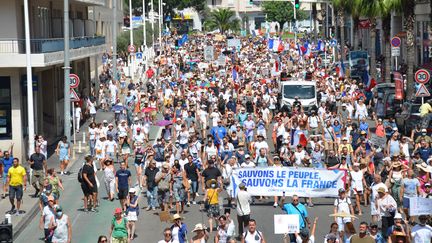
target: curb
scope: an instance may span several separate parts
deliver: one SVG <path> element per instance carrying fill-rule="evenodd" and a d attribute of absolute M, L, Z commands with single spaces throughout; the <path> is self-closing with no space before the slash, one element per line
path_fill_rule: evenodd
<path fill-rule="evenodd" d="M 34 205 L 23 217 L 15 226 L 14 224 L 12 228 L 13 234 L 13 240 L 16 240 L 18 237 L 27 226 L 36 216 L 38 212 L 39 208 L 39 200 L 37 199 L 35 204 Z M 69 168 L 71 168 L 78 160 L 82 160 L 83 159 L 86 153 L 84 152 L 89 150 L 87 149 L 82 153 L 75 153 L 77 154 L 74 160 L 69 162 Z M 87 147 L 87 143 L 85 144 L 86 146 L 84 147 Z M 113 118 L 112 121 L 114 120 Z"/>

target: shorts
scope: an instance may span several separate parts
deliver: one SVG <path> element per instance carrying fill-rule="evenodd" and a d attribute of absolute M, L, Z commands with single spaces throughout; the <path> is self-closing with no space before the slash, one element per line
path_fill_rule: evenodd
<path fill-rule="evenodd" d="M 356 189 L 353 189 L 354 196 L 355 195 L 363 195 L 363 191 L 362 190 L 360 191 Z"/>
<path fill-rule="evenodd" d="M 170 194 L 169 190 L 165 191 L 161 190 L 158 190 L 158 198 L 159 204 L 163 204 L 164 202 L 164 204 L 168 203 L 170 198 Z"/>
<path fill-rule="evenodd" d="M 92 195 L 93 193 L 97 193 L 97 185 L 96 187 L 95 183 L 93 187 L 90 187 L 86 184 L 88 183 L 83 182 L 85 183 L 81 183 L 81 188 L 83 193 L 85 197 Z"/>
<path fill-rule="evenodd" d="M 121 238 L 117 238 L 111 237 L 111 243 L 128 243 L 128 238 L 126 237 Z"/>
<path fill-rule="evenodd" d="M 21 200 L 23 196 L 23 186 L 21 185 L 17 186 L 9 186 L 9 198 L 10 200 L 14 200 L 16 198 L 17 200 Z"/>
<path fill-rule="evenodd" d="M 60 155 L 59 158 L 60 161 L 66 161 L 64 160 L 69 161 L 69 157 L 66 153 L 66 155 Z"/>
<path fill-rule="evenodd" d="M 208 209 L 207 211 L 207 215 L 209 218 L 214 217 L 218 217 L 220 215 L 220 211 L 219 206 L 218 204 L 210 204 Z"/>
<path fill-rule="evenodd" d="M 115 153 L 113 152 L 107 152 L 106 154 L 106 158 L 107 157 L 113 160 L 115 159 Z"/>
<path fill-rule="evenodd" d="M 144 163 L 140 162 L 134 162 L 135 167 L 141 167 L 143 170 L 144 166 Z"/>
<path fill-rule="evenodd" d="M 128 194 L 128 190 L 129 192 L 128 188 L 120 189 L 119 187 L 118 191 L 119 189 L 118 194 L 118 198 L 121 200 L 126 199 Z"/>
<path fill-rule="evenodd" d="M 410 198 L 408 197 L 403 197 L 403 208 L 409 209 L 410 207 Z"/>
<path fill-rule="evenodd" d="M 44 175 L 44 174 L 43 170 L 33 170 L 32 173 L 32 182 L 34 183 L 38 182 L 40 184 L 38 185 L 43 185 Z"/>
<path fill-rule="evenodd" d="M 133 221 L 131 222 L 137 221 L 137 215 L 136 211 L 129 211 L 127 215 L 127 220 L 129 221 Z"/>
<path fill-rule="evenodd" d="M 7 173 L 5 172 L 3 172 L 3 178 L 2 176 L 3 181 L 3 185 L 5 185 L 7 181 Z"/>
<path fill-rule="evenodd" d="M 337 217 L 337 221 L 336 221 L 338 225 L 338 230 L 339 232 L 344 231 L 345 231 L 345 224 L 349 222 L 351 222 L 351 218 L 347 217 L 343 218 L 341 217 Z"/>
<path fill-rule="evenodd" d="M 179 144 L 182 149 L 185 150 L 188 148 L 188 144 L 187 143 L 185 144 Z"/>

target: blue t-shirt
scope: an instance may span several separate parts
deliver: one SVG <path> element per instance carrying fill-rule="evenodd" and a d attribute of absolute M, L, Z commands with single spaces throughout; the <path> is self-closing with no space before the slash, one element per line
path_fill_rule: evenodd
<path fill-rule="evenodd" d="M 419 152 L 421 158 L 424 162 L 428 162 L 427 161 L 430 155 L 432 155 L 432 151 L 431 148 L 425 148 L 421 147 L 418 150 L 418 154 Z"/>
<path fill-rule="evenodd" d="M 13 159 L 14 159 L 12 155 L 8 157 L 10 158 L 8 159 L 4 158 L 2 159 L 2 163 L 4 167 L 4 173 L 7 174 L 10 167 L 11 168 L 13 165 Z"/>
<path fill-rule="evenodd" d="M 410 179 L 412 178 L 405 178 L 403 179 L 404 191 L 404 197 L 417 197 L 417 187 L 420 186 L 420 183 L 418 179 L 416 178 Z"/>
<path fill-rule="evenodd" d="M 308 214 L 306 208 L 303 204 L 300 203 L 296 205 L 296 207 L 291 203 L 287 204 L 286 203 L 283 207 L 283 210 L 286 211 L 287 214 L 291 214 L 295 215 L 295 214 L 299 215 L 299 224 L 301 229 L 306 227 L 305 217 L 306 219 L 308 216 Z M 297 210 L 296 208 L 297 206 Z"/>
<path fill-rule="evenodd" d="M 126 169 L 127 170 L 121 170 L 121 169 L 116 172 L 116 176 L 118 179 L 118 188 L 121 189 L 128 189 L 129 185 L 128 180 L 131 175 L 131 173 L 130 171 Z"/>
<path fill-rule="evenodd" d="M 222 126 L 212 127 L 211 133 L 215 139 L 214 140 L 214 144 L 216 145 L 220 144 L 220 140 L 219 139 L 222 139 L 227 135 L 227 130 Z M 216 135 L 217 133 L 217 137 Z M 220 138 L 218 139 L 216 138 Z"/>

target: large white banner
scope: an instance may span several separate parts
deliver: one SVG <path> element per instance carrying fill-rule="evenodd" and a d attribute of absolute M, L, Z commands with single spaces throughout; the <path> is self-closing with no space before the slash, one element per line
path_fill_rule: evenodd
<path fill-rule="evenodd" d="M 238 190 L 238 185 L 242 182 L 246 185 L 247 191 L 254 196 L 283 196 L 284 193 L 287 196 L 297 195 L 301 197 L 338 197 L 338 189 L 344 187 L 344 181 L 345 171 L 341 170 L 331 170 L 308 168 L 282 167 L 257 167 L 255 168 L 241 168 L 233 170 L 231 181 L 233 188 L 233 194 L 236 195 Z"/>
<path fill-rule="evenodd" d="M 427 198 L 415 197 L 411 197 L 413 198 L 409 198 L 409 205 L 410 203 L 409 213 L 411 216 L 426 215 L 430 215 L 432 211 L 432 199 Z"/>

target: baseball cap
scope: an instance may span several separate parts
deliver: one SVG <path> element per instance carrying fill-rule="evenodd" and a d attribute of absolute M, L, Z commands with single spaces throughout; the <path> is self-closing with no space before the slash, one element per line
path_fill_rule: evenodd
<path fill-rule="evenodd" d="M 251 155 L 247 154 L 245 156 L 246 160 L 248 158 L 250 158 L 250 156 Z"/>
<path fill-rule="evenodd" d="M 347 191 L 343 188 L 341 188 L 337 191 L 340 193 L 345 193 Z"/>

